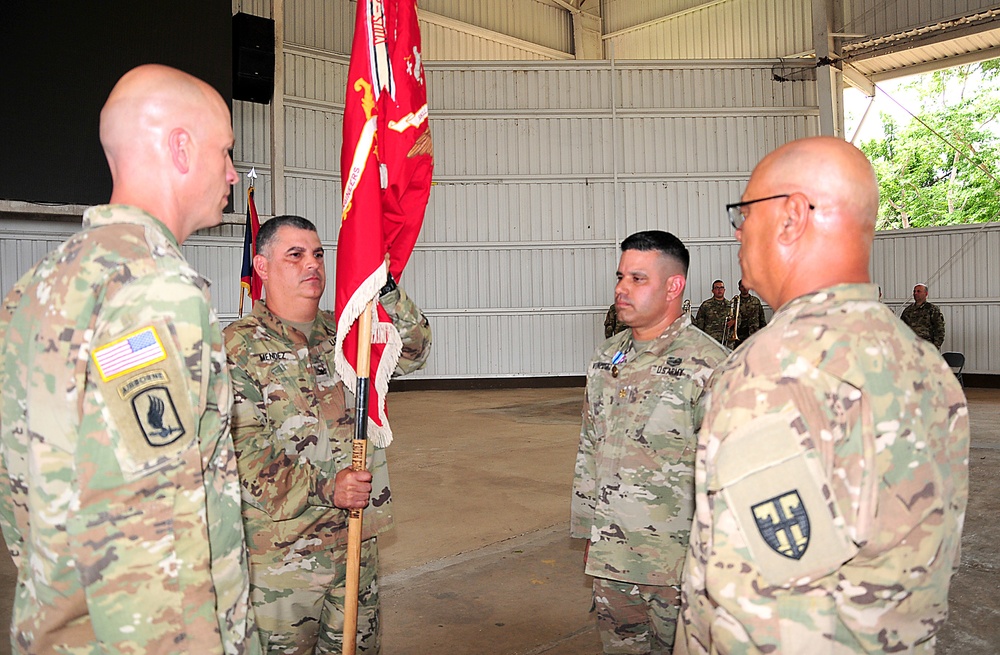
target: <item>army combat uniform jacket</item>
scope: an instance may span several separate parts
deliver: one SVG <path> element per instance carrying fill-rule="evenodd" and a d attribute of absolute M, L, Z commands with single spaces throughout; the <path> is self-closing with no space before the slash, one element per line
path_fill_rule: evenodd
<path fill-rule="evenodd" d="M 958 381 L 934 348 L 908 331 L 877 298 L 876 286 L 842 284 L 794 299 L 719 368 L 706 397 L 706 416 L 699 439 L 696 481 L 696 510 L 683 589 L 683 609 L 675 653 L 806 653 L 813 655 L 860 653 L 933 653 L 935 636 L 946 618 L 949 581 L 958 559 L 968 488 L 969 423 L 966 402 Z"/>
<path fill-rule="evenodd" d="M 737 335 L 740 342 L 744 341 L 750 336 L 766 325 L 767 322 L 761 301 L 755 296 L 749 294 L 746 298 L 740 297 L 738 318 L 737 325 Z"/>
<path fill-rule="evenodd" d="M 925 301 L 922 305 L 910 304 L 902 311 L 901 320 L 914 331 L 917 336 L 932 343 L 940 350 L 945 336 L 945 321 L 941 311 L 935 304 Z"/>
<path fill-rule="evenodd" d="M 84 216 L 83 229 L 43 259 L 19 281 L 0 309 L 0 382 L 4 400 L 0 416 L 0 524 L 19 573 L 11 631 L 14 652 L 145 653 L 257 653 L 260 648 L 248 609 L 249 582 L 239 504 L 237 465 L 229 428 L 231 389 L 219 325 L 209 302 L 208 282 L 187 264 L 172 233 L 154 217 L 134 207 L 112 205 L 89 208 Z"/>
<path fill-rule="evenodd" d="M 713 297 L 703 302 L 699 308 L 697 314 L 692 323 L 720 343 L 724 341 L 724 336 L 726 320 L 731 310 L 731 304 L 726 299 L 717 299 Z"/>
<path fill-rule="evenodd" d="M 228 326 L 225 331 L 229 360 L 235 382 L 234 435 L 239 456 L 245 519 L 252 551 L 274 549 L 275 545 L 315 539 L 329 546 L 346 543 L 347 511 L 333 507 L 335 473 L 350 465 L 354 432 L 354 393 L 344 386 L 334 367 L 336 323 L 332 312 L 320 311 L 308 337 L 270 313 L 263 301 L 256 302 L 252 315 Z M 404 346 L 395 374 L 400 375 L 421 369 L 430 353 L 430 328 L 422 313 L 399 287 L 380 299 L 400 333 Z M 385 531 L 391 526 L 390 495 L 385 450 L 369 444 L 367 468 L 373 475 L 371 505 L 364 511 L 364 539 Z"/>
<path fill-rule="evenodd" d="M 700 397 L 714 367 L 724 360 L 727 351 L 691 324 L 688 315 L 682 315 L 646 347 L 637 351 L 629 329 L 607 340 L 597 351 L 588 370 L 584 416 L 573 486 L 571 536 L 591 541 L 585 573 L 597 577 L 649 585 L 674 585 L 679 584 L 693 511 L 693 469 L 697 430 L 701 422 Z"/>

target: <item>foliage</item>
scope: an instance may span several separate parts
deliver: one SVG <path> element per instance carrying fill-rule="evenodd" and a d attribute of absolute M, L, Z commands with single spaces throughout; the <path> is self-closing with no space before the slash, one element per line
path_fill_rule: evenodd
<path fill-rule="evenodd" d="M 882 113 L 884 138 L 864 142 L 861 147 L 872 162 L 879 179 L 881 197 L 877 229 L 886 229 L 1000 221 L 1000 84 L 1000 58 L 922 75 L 906 86 L 916 92 L 920 102 L 914 118 L 901 127 L 889 114 Z"/>

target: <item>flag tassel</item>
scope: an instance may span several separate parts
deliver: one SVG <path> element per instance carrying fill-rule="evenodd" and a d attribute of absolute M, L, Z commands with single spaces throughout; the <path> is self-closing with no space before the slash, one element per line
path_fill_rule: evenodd
<path fill-rule="evenodd" d="M 342 655 L 354 655 L 356 650 L 359 596 L 360 590 L 360 563 L 363 521 L 363 509 L 350 510 L 348 525 L 348 534 Z M 357 471 L 365 470 L 367 461 L 367 436 L 369 393 L 370 386 L 368 376 L 362 377 L 358 375 L 356 387 L 355 436 L 352 445 L 352 469 Z M 370 373 L 370 361 L 373 301 L 371 301 L 358 319 L 357 371 Z"/>

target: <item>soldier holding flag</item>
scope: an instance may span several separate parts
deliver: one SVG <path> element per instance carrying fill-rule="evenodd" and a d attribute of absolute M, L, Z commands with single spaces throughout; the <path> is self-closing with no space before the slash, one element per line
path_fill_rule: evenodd
<path fill-rule="evenodd" d="M 368 454 L 366 471 L 350 470 L 355 416 L 353 394 L 333 368 L 337 327 L 332 312 L 318 310 L 325 285 L 324 251 L 314 224 L 298 216 L 278 216 L 263 223 L 258 234 L 258 253 L 252 262 L 264 288 L 264 299 L 255 304 L 251 315 L 228 326 L 224 332 L 234 388 L 233 433 L 242 485 L 243 513 L 250 559 L 251 595 L 266 653 L 339 652 L 343 625 L 348 510 L 370 506 L 364 536 L 358 641 L 362 653 L 378 653 L 380 639 L 377 584 L 377 536 L 392 526 L 391 502 L 385 450 L 377 447 Z M 430 329 L 425 317 L 403 291 L 390 282 L 381 291 L 379 300 L 401 335 L 403 353 L 395 372 L 400 375 L 421 369 L 429 353 Z"/>

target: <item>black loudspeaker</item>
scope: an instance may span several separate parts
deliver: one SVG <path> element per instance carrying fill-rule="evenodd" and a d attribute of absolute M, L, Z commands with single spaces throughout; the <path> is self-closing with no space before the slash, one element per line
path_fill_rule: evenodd
<path fill-rule="evenodd" d="M 237 12 L 232 18 L 233 99 L 268 104 L 272 99 L 274 84 L 275 56 L 275 25 L 272 19 Z"/>

